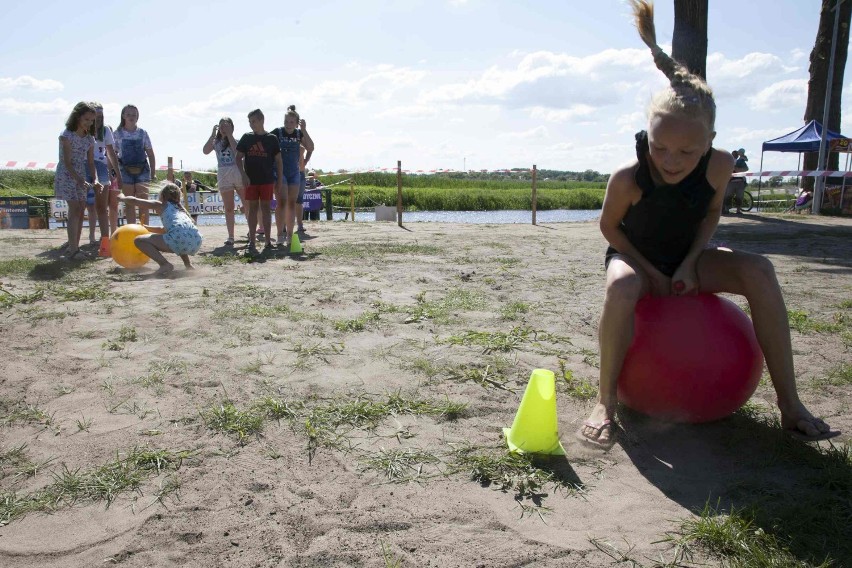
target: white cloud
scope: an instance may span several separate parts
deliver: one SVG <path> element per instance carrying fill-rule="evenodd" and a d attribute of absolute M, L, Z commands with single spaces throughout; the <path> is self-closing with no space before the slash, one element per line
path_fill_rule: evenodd
<path fill-rule="evenodd" d="M 14 78 L 6 77 L 0 77 L 0 92 L 7 92 L 15 90 L 52 91 L 60 91 L 64 89 L 64 85 L 61 82 L 50 79 L 37 79 L 31 76 L 25 75 Z"/>
<path fill-rule="evenodd" d="M 527 140 L 541 140 L 549 137 L 549 130 L 544 126 L 538 126 L 522 132 L 502 133 L 498 137 L 505 138 Z"/>
<path fill-rule="evenodd" d="M 506 109 L 533 108 L 538 107 L 567 110 L 583 105 L 590 107 L 600 107 L 616 104 L 639 83 L 655 79 L 659 73 L 654 68 L 648 49 L 609 49 L 584 57 L 546 51 L 525 54 L 514 68 L 489 67 L 480 76 L 463 83 L 445 84 L 423 94 L 420 101 L 424 103 L 447 103 L 459 105 L 498 105 Z"/>
<path fill-rule="evenodd" d="M 306 110 L 298 101 L 310 101 L 311 106 L 363 107 L 372 104 L 391 102 L 399 91 L 417 84 L 425 78 L 427 72 L 384 64 L 365 70 L 361 78 L 350 80 L 329 80 L 315 84 L 310 89 L 297 91 L 271 86 L 244 85 L 226 88 L 211 94 L 207 99 L 186 104 L 167 106 L 156 114 L 179 117 L 207 117 L 218 114 L 234 113 L 243 114 L 254 108 L 261 108 L 267 117 L 284 112 L 289 104 L 297 104 L 299 112 Z M 352 64 L 351 69 L 358 69 L 358 64 Z"/>
<path fill-rule="evenodd" d="M 804 108 L 807 98 L 807 93 L 808 83 L 806 79 L 789 79 L 776 82 L 765 88 L 747 99 L 751 109 L 758 111 L 774 112 L 795 107 Z"/>
<path fill-rule="evenodd" d="M 71 103 L 58 98 L 48 102 L 41 102 L 25 100 L 20 100 L 12 98 L 4 98 L 0 100 L 0 113 L 4 113 L 17 115 L 22 114 L 34 115 L 45 114 L 70 114 L 73 107 Z"/>
<path fill-rule="evenodd" d="M 618 128 L 617 132 L 620 134 L 625 134 L 634 133 L 644 128 L 645 128 L 647 119 L 646 113 L 637 111 L 632 113 L 622 115 L 616 118 L 615 123 Z"/>
<path fill-rule="evenodd" d="M 548 122 L 560 122 L 571 121 L 580 118 L 588 118 L 593 116 L 596 111 L 595 107 L 585 104 L 574 104 L 570 108 L 558 110 L 536 106 L 530 109 L 530 118 L 544 120 Z"/>
<path fill-rule="evenodd" d="M 439 117 L 439 111 L 435 106 L 419 105 L 405 105 L 393 107 L 376 114 L 374 118 L 405 119 L 430 119 Z"/>
<path fill-rule="evenodd" d="M 721 53 L 710 54 L 707 59 L 707 74 L 709 82 L 717 99 L 734 98 L 741 98 L 746 93 L 755 91 L 755 85 L 764 85 L 801 75 L 802 67 L 790 65 L 778 56 L 768 53 L 754 52 L 737 59 L 729 59 Z"/>

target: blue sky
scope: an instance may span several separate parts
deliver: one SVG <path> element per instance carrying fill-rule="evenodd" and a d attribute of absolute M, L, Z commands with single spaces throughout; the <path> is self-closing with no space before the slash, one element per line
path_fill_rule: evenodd
<path fill-rule="evenodd" d="M 0 164 L 10 160 L 47 162 L 56 160 L 57 138 L 72 107 L 79 99 L 103 102 L 108 124 L 117 125 L 120 107 L 131 102 L 140 108 L 140 125 L 150 133 L 159 164 L 170 154 L 188 168 L 209 169 L 216 161 L 200 152 L 213 124 L 222 116 L 232 116 L 240 133 L 248 130 L 246 112 L 259 107 L 265 112 L 269 129 L 282 123 L 286 106 L 295 103 L 316 143 L 313 165 L 324 169 L 394 167 L 398 159 L 408 169 L 530 167 L 608 172 L 632 157 L 632 133 L 645 125 L 644 109 L 652 92 L 665 84 L 631 23 L 628 6 L 621 0 L 504 1 L 455 0 L 271 2 L 105 1 L 96 8 L 68 2 L 18 3 L 4 7 L 5 33 L 0 35 Z M 819 20 L 820 0 L 709 0 L 708 80 L 718 96 L 717 148 L 746 147 L 754 170 L 759 166 L 760 143 L 802 126 L 808 78 L 808 60 Z M 658 41 L 668 49 L 673 28 L 672 0 L 661 0 L 656 4 Z M 767 154 L 764 169 L 795 169 L 796 155 Z M 843 99 L 850 96 L 847 76 Z"/>

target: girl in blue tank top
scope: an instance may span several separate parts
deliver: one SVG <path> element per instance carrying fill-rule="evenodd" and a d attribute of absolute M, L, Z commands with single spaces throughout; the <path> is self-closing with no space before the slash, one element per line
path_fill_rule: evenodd
<path fill-rule="evenodd" d="M 300 166 L 301 148 L 305 148 L 310 154 L 314 149 L 314 144 L 307 132 L 300 128 L 300 118 L 295 106 L 291 105 L 286 113 L 283 127 L 279 127 L 271 131 L 278 139 L 282 157 L 284 178 L 276 186 L 276 197 L 277 203 L 275 213 L 276 226 L 278 234 L 277 244 L 289 249 L 295 222 L 296 201 L 301 183 Z"/>
<path fill-rule="evenodd" d="M 635 304 L 645 295 L 662 296 L 692 294 L 700 292 L 740 294 L 748 300 L 754 325 L 777 395 L 782 427 L 793 436 L 811 441 L 833 435 L 826 423 L 812 415 L 800 401 L 796 389 L 790 336 L 785 305 L 772 265 L 766 258 L 754 254 L 708 246 L 720 218 L 726 186 L 735 165 L 729 152 L 712 148 L 716 108 L 713 94 L 706 82 L 677 63 L 656 44 L 652 4 L 647 0 L 631 0 L 639 35 L 650 48 L 656 65 L 669 80 L 669 87 L 655 95 L 649 107 L 647 131 L 637 135 L 637 160 L 613 172 L 608 183 L 600 221 L 601 230 L 610 246 L 606 254 L 606 292 L 600 323 L 600 376 L 598 402 L 577 434 L 581 441 L 608 449 L 614 442 L 618 376 L 632 339 Z"/>

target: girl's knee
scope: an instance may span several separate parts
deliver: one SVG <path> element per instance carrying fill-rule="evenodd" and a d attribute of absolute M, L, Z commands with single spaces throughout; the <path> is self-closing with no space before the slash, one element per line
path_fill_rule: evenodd
<path fill-rule="evenodd" d="M 616 301 L 634 304 L 640 299 L 643 287 L 641 278 L 635 273 L 621 273 L 610 277 L 607 281 L 606 292 L 606 297 L 607 301 Z"/>
<path fill-rule="evenodd" d="M 772 286 L 777 284 L 777 280 L 773 264 L 770 260 L 763 256 L 759 255 L 750 255 L 741 272 L 741 276 L 746 289 L 753 288 L 759 292 L 767 290 L 767 286 Z"/>

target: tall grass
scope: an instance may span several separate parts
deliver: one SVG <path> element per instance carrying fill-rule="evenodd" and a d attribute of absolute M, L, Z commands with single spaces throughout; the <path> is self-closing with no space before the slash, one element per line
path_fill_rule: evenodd
<path fill-rule="evenodd" d="M 459 173 L 427 175 L 404 174 L 402 178 L 403 192 L 403 207 L 409 211 L 463 211 L 528 210 L 532 208 L 531 183 L 528 170 L 519 170 L 506 174 L 467 174 Z M 541 179 L 537 182 L 537 209 L 542 210 L 566 209 L 583 210 L 594 210 L 602 207 L 606 183 L 601 181 L 585 181 Z M 395 173 L 373 173 L 339 174 L 321 177 L 326 186 L 351 178 L 355 191 L 355 208 L 370 208 L 381 205 L 395 206 L 397 201 L 397 178 Z M 52 197 L 54 173 L 46 170 L 0 170 L 0 183 L 17 191 L 12 191 L 0 186 L 0 196 L 27 194 Z M 350 208 L 350 183 L 343 183 L 332 188 L 332 202 L 335 207 Z M 204 174 L 194 174 L 194 178 L 209 187 L 216 187 L 216 172 Z M 762 199 L 774 199 L 774 195 L 761 194 Z"/>

